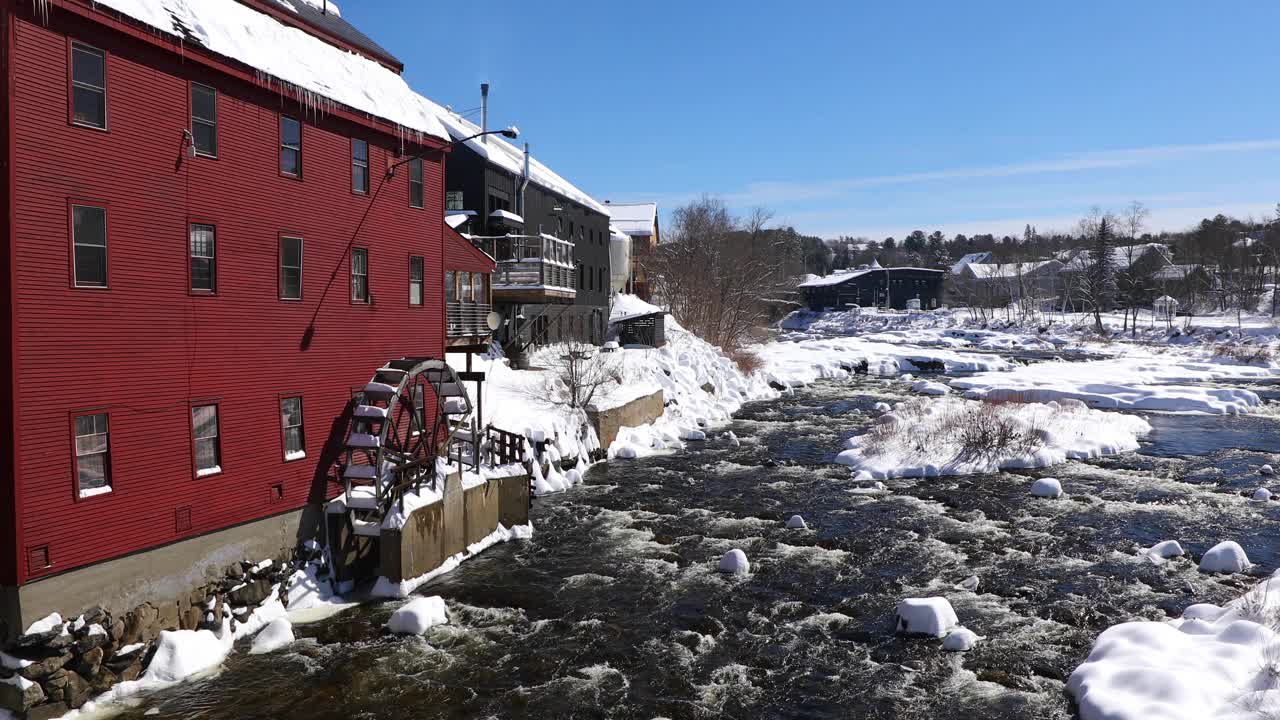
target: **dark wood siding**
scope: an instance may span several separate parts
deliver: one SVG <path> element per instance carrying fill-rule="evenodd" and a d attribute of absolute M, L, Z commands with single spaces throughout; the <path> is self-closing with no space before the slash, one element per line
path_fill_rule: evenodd
<path fill-rule="evenodd" d="M 920 298 L 922 309 L 933 309 L 943 302 L 944 272 L 913 268 L 891 268 L 886 270 L 874 270 L 839 283 L 804 289 L 805 302 L 813 311 L 828 308 L 844 309 L 847 305 L 857 305 L 863 307 L 881 307 L 885 305 L 886 289 L 890 307 L 904 310 L 909 299 Z"/>
<path fill-rule="evenodd" d="M 319 115 L 282 96 L 215 72 L 194 61 L 63 13 L 54 13 L 51 28 L 24 21 L 17 24 L 15 202 L 17 416 L 22 424 L 16 482 L 21 501 L 22 550 L 48 545 L 52 573 L 292 509 L 333 490 L 318 460 L 352 391 L 389 357 L 443 353 L 443 174 L 438 153 L 424 162 L 425 209 L 409 209 L 406 171 L 379 187 L 399 140 L 333 114 Z M 108 212 L 109 289 L 89 290 L 70 287 L 68 205 L 73 198 L 103 204 Z M 109 132 L 83 129 L 68 124 L 68 35 L 107 51 Z M 113 492 L 80 500 L 75 489 L 70 418 L 74 412 L 97 408 L 109 414 Z M 191 80 L 214 86 L 218 94 L 218 159 L 192 158 L 181 151 Z M 199 400 L 219 404 L 222 474 L 193 478 L 190 406 Z M 188 292 L 187 227 L 197 221 L 217 226 L 217 292 L 210 296 Z M 303 300 L 278 300 L 278 239 L 283 233 L 304 238 Z M 303 396 L 307 459 L 284 463 L 278 401 L 285 394 Z M 279 174 L 278 111 L 303 121 L 302 181 Z M 352 136 L 369 141 L 373 194 L 351 192 L 350 140 Z M 372 303 L 350 302 L 350 247 L 368 249 Z M 425 306 L 408 305 L 408 256 L 425 257 Z M 179 530 L 175 518 L 189 508 L 189 529 Z M 284 499 L 273 501 L 271 488 L 283 483 Z M 18 581 L 33 577 L 21 566 Z"/>

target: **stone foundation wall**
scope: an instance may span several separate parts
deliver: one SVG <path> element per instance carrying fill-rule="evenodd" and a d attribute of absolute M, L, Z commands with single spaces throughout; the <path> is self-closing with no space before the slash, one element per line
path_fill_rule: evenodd
<path fill-rule="evenodd" d="M 220 567 L 219 578 L 178 595 L 148 600 L 126 611 L 112 611 L 98 605 L 43 632 L 22 635 L 8 645 L 0 662 L 0 707 L 28 720 L 59 717 L 119 683 L 136 679 L 143 673 L 153 654 L 158 636 L 165 630 L 219 629 L 227 617 L 233 627 L 270 596 L 272 588 L 293 574 L 293 551 L 279 552 L 269 565 L 240 560 Z"/>
<path fill-rule="evenodd" d="M 617 407 L 603 410 L 588 409 L 587 414 L 595 429 L 600 443 L 600 447 L 606 449 L 612 444 L 622 427 L 634 427 L 651 423 L 662 416 L 664 409 L 664 395 L 660 389 L 652 394 L 641 397 Z"/>

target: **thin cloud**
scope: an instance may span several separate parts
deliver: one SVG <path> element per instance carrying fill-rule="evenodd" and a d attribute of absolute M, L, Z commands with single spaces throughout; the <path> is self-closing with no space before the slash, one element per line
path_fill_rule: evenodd
<path fill-rule="evenodd" d="M 1141 166 L 1196 155 L 1271 151 L 1280 150 L 1280 138 L 1248 141 L 1184 145 L 1170 145 L 1078 153 L 1055 159 L 981 167 L 962 168 L 853 178 L 812 183 L 772 181 L 750 183 L 743 190 L 726 193 L 723 197 L 731 206 L 771 205 L 836 198 L 850 191 L 870 188 L 944 181 L 966 180 L 1087 171 Z"/>

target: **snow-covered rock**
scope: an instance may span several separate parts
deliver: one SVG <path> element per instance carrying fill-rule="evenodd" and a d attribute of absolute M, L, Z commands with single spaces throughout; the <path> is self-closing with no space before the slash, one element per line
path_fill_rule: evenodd
<path fill-rule="evenodd" d="M 1058 498 L 1062 496 L 1063 492 L 1060 481 L 1054 478 L 1042 478 L 1034 481 L 1031 486 L 1030 492 L 1034 497 L 1049 498 Z"/>
<path fill-rule="evenodd" d="M 786 523 L 786 527 L 789 529 L 808 529 L 808 526 L 802 516 L 797 514 L 791 516 Z"/>
<path fill-rule="evenodd" d="M 910 598 L 902 600 L 896 608 L 897 624 L 897 632 L 916 635 L 926 635 L 941 638 L 960 623 L 949 601 L 942 597 L 931 597 L 927 598 Z"/>
<path fill-rule="evenodd" d="M 249 654 L 260 654 L 269 653 L 284 647 L 295 641 L 292 624 L 287 617 L 280 617 L 269 623 L 254 639 Z"/>
<path fill-rule="evenodd" d="M 875 411 L 883 413 L 887 413 L 891 411 L 892 407 L 888 403 L 884 402 L 876 402 L 873 407 Z"/>
<path fill-rule="evenodd" d="M 1224 541 L 1214 546 L 1203 555 L 1198 568 L 1204 572 L 1238 573 L 1246 571 L 1251 564 L 1244 550 L 1239 544 L 1233 541 Z"/>
<path fill-rule="evenodd" d="M 943 642 L 943 648 L 948 651 L 963 652 L 971 650 L 982 638 L 972 631 L 963 627 L 958 627 L 948 632 Z"/>
<path fill-rule="evenodd" d="M 1166 540 L 1158 543 L 1145 551 L 1146 555 L 1154 559 L 1165 560 L 1183 556 L 1185 552 L 1183 548 L 1177 540 Z"/>
<path fill-rule="evenodd" d="M 960 589 L 972 592 L 976 592 L 980 583 L 979 577 L 975 575 L 971 575 L 960 582 L 957 586 Z"/>
<path fill-rule="evenodd" d="M 1266 502 L 1272 499 L 1272 493 L 1268 488 L 1260 487 L 1252 493 L 1252 500 L 1258 502 Z"/>
<path fill-rule="evenodd" d="M 220 632 L 209 630 L 191 630 L 161 631 L 154 654 L 142 678 L 143 683 L 169 683 L 176 682 L 220 665 L 231 651 L 235 638 L 230 630 L 229 619 L 224 619 Z"/>
<path fill-rule="evenodd" d="M 918 380 L 913 383 L 911 387 L 911 391 L 918 394 L 933 396 L 941 396 L 949 394 L 951 391 L 947 385 L 939 382 L 927 380 Z"/>
<path fill-rule="evenodd" d="M 740 549 L 734 548 L 725 553 L 719 561 L 718 568 L 719 572 L 734 574 L 744 574 L 750 572 L 750 564 L 744 551 Z"/>
<path fill-rule="evenodd" d="M 415 598 L 394 611 L 388 620 L 386 626 L 392 633 L 420 635 L 426 632 L 431 627 L 449 622 L 447 607 L 443 599 L 439 596 Z"/>
<path fill-rule="evenodd" d="M 681 440 L 698 442 L 706 440 L 706 434 L 704 431 L 696 429 L 689 429 L 681 434 Z"/>
<path fill-rule="evenodd" d="M 1259 473 L 1265 476 L 1271 476 L 1275 474 L 1275 470 L 1273 468 L 1270 464 L 1263 464 L 1259 469 Z"/>

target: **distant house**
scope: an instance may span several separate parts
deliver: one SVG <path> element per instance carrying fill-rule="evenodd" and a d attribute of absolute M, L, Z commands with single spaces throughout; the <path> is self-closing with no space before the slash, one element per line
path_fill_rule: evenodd
<path fill-rule="evenodd" d="M 1058 260 L 1039 260 L 1019 263 L 967 263 L 953 279 L 952 292 L 959 301 L 969 304 L 990 307 L 1001 307 L 1024 298 L 1031 298 L 1052 301 L 1060 296 L 1062 289 L 1061 272 L 1064 264 Z"/>
<path fill-rule="evenodd" d="M 624 291 L 637 296 L 646 301 L 650 300 L 652 295 L 650 283 L 644 267 L 644 258 L 653 252 L 660 239 L 657 204 L 652 202 L 630 203 L 617 203 L 606 200 L 605 205 L 612 219 L 612 226 L 631 239 L 630 248 L 630 275 L 624 287 Z"/>
<path fill-rule="evenodd" d="M 1158 271 L 1173 264 L 1169 247 L 1160 243 L 1145 243 L 1111 248 L 1111 264 L 1116 273 L 1116 284 L 1121 294 L 1132 293 L 1135 300 L 1146 302 L 1156 296 L 1156 285 L 1153 278 Z M 1079 249 L 1071 255 L 1062 268 L 1062 299 L 1064 308 L 1074 308 L 1082 301 L 1087 301 L 1081 291 L 1086 285 L 1086 276 L 1093 263 L 1089 249 Z"/>
<path fill-rule="evenodd" d="M 849 270 L 841 270 L 824 277 L 812 277 L 798 286 L 808 307 L 816 311 L 829 308 L 842 309 L 852 306 L 907 309 L 909 300 L 919 300 L 921 308 L 929 309 L 938 307 L 941 302 L 946 271 L 933 269 L 906 267 L 884 268 L 874 261 L 870 266 Z"/>
<path fill-rule="evenodd" d="M 1219 279 L 1214 271 L 1199 264 L 1176 264 L 1166 266 L 1153 273 L 1151 277 L 1154 287 L 1159 293 L 1176 298 L 1184 305 L 1193 304 L 1196 299 L 1220 287 Z"/>

